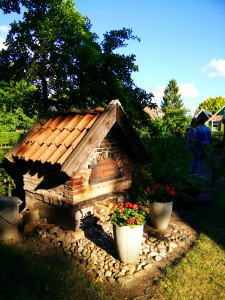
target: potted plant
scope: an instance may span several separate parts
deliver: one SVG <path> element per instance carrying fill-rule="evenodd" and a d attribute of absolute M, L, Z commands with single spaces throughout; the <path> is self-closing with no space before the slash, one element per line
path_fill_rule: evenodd
<path fill-rule="evenodd" d="M 149 203 L 150 217 L 152 225 L 157 229 L 162 230 L 166 229 L 169 223 L 171 216 L 173 206 L 173 202 L 175 199 L 176 195 L 175 186 L 171 186 L 167 184 L 163 185 L 158 183 L 151 187 L 146 187 L 145 190 L 146 197 L 149 199 Z"/>
<path fill-rule="evenodd" d="M 121 262 L 128 263 L 134 263 L 137 261 L 142 241 L 143 233 L 143 226 L 146 221 L 145 216 L 146 218 L 146 213 L 140 209 L 138 205 L 130 202 L 126 202 L 125 204 L 120 202 L 114 206 L 112 210 L 110 215 L 111 217 L 111 221 L 113 225 L 113 232 L 117 253 L 119 258 Z"/>

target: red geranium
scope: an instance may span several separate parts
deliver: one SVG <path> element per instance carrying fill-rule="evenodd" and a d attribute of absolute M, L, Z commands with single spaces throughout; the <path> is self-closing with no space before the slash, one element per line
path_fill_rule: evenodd
<path fill-rule="evenodd" d="M 132 226 L 141 225 L 145 224 L 146 220 L 145 221 L 146 214 L 145 212 L 141 210 L 137 204 L 133 204 L 130 202 L 126 202 L 125 204 L 121 203 L 119 203 L 112 208 L 111 214 L 110 212 L 112 224 L 120 226 L 128 226 L 126 225 Z"/>
<path fill-rule="evenodd" d="M 158 183 L 151 188 L 152 187 L 147 187 L 145 190 L 145 197 L 151 202 L 160 202 L 164 203 L 174 201 L 176 195 L 175 186 L 171 186 L 167 184 L 163 185 L 162 185 Z"/>

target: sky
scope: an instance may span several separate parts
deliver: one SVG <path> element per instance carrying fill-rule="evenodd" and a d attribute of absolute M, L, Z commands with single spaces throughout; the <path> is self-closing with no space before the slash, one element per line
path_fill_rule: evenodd
<path fill-rule="evenodd" d="M 192 116 L 201 103 L 208 98 L 225 97 L 225 0 L 141 0 L 137 1 L 125 0 L 75 0 L 78 12 L 90 19 L 92 26 L 91 31 L 96 33 L 99 37 L 99 43 L 103 38 L 103 34 L 110 31 L 125 28 L 131 28 L 134 35 L 138 36 L 142 41 L 128 41 L 127 48 L 123 48 L 118 52 L 128 55 L 134 53 L 139 70 L 132 75 L 135 85 L 154 94 L 154 101 L 160 105 L 164 91 L 171 79 L 176 80 L 185 108 L 189 109 Z M 11 22 L 23 18 L 16 14 L 4 15 L 0 9 L 0 49 L 2 46 Z"/>

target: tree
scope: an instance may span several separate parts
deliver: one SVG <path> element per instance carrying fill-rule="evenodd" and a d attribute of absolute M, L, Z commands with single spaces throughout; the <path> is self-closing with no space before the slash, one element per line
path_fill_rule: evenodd
<path fill-rule="evenodd" d="M 220 96 L 221 97 L 209 98 L 208 98 L 201 103 L 198 108 L 199 112 L 201 109 L 205 109 L 209 111 L 213 114 L 214 114 L 219 110 L 225 105 L 225 98 Z"/>
<path fill-rule="evenodd" d="M 170 80 L 167 86 L 164 91 L 163 99 L 161 104 L 161 108 L 164 113 L 164 117 L 163 118 L 165 122 L 167 129 L 167 133 L 173 135 L 182 135 L 185 131 L 187 127 L 190 120 L 189 119 L 186 115 L 189 111 L 183 106 L 183 102 L 179 93 L 179 88 L 176 81 L 174 80 Z"/>
<path fill-rule="evenodd" d="M 28 117 L 32 118 L 38 115 L 39 108 L 38 107 L 38 103 L 39 95 L 34 84 L 29 83 L 24 79 L 16 82 L 11 80 L 10 82 L 0 81 L 0 109 L 4 114 L 11 113 L 13 114 L 20 107 L 27 116 Z M 38 99 L 35 102 L 34 99 Z"/>
<path fill-rule="evenodd" d="M 38 106 L 43 113 L 51 104 L 55 105 L 60 109 L 91 107 L 100 105 L 105 106 L 113 99 L 119 99 L 126 110 L 133 120 L 137 117 L 137 124 L 145 119 L 142 108 L 145 103 L 151 107 L 151 100 L 153 95 L 135 86 L 131 76 L 131 72 L 135 72 L 139 69 L 135 63 L 135 54 L 126 56 L 116 53 L 119 47 L 127 47 L 127 42 L 131 39 L 139 41 L 137 37 L 133 35 L 131 29 L 114 30 L 106 33 L 102 42 L 98 43 L 96 34 L 91 32 L 91 24 L 89 19 L 80 15 L 76 9 L 72 0 L 60 0 L 36 1 L 23 0 L 19 1 L 0 1 L 3 10 L 7 13 L 11 11 L 20 11 L 20 5 L 24 5 L 26 9 L 22 21 L 14 22 L 6 39 L 7 49 L 0 52 L 0 67 L 3 71 L 0 80 L 9 81 L 23 78 L 34 84 L 41 96 Z"/>

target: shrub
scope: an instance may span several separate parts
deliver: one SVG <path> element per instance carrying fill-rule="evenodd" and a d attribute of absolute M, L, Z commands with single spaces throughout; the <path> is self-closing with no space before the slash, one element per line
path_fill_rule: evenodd
<path fill-rule="evenodd" d="M 0 195 L 3 196 L 11 196 L 12 190 L 15 189 L 16 186 L 14 181 L 10 176 L 5 170 L 4 168 L 0 168 Z"/>

